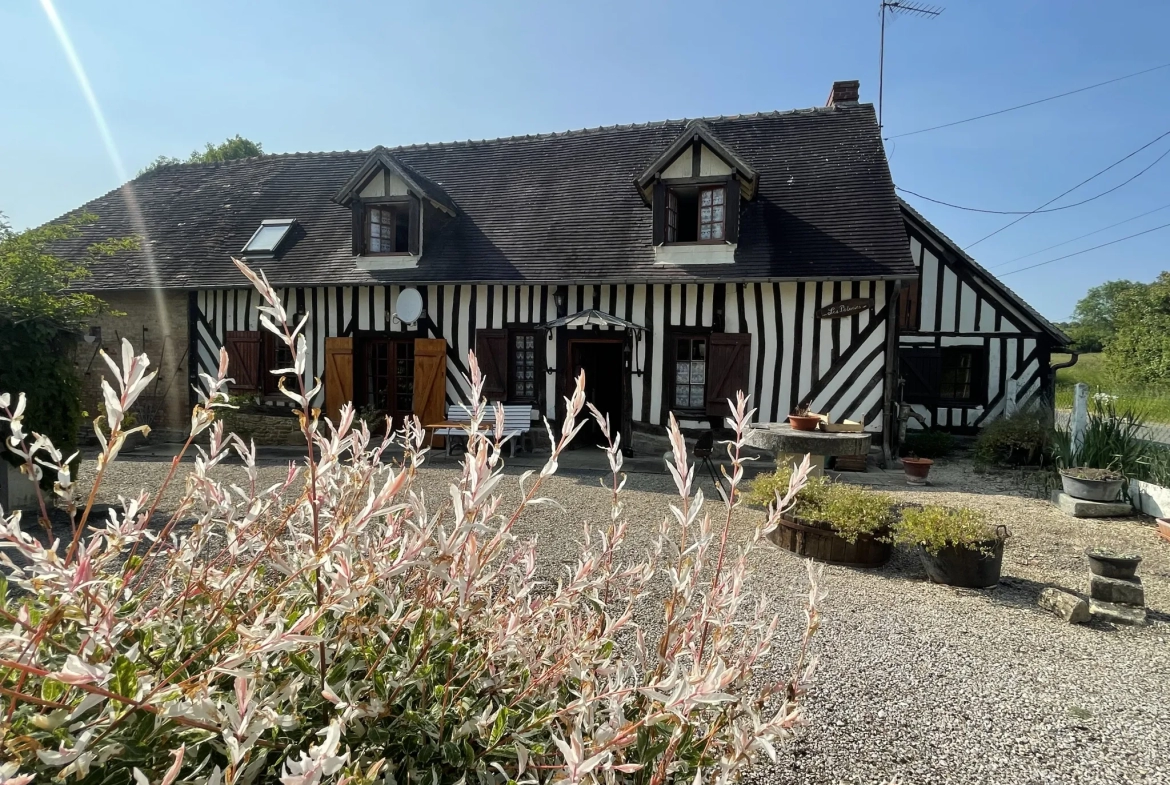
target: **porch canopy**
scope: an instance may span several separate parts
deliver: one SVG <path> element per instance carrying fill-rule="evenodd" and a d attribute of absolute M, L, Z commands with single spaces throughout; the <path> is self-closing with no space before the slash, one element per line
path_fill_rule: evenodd
<path fill-rule="evenodd" d="M 584 327 L 593 326 L 625 329 L 635 332 L 649 332 L 648 328 L 622 319 L 595 309 L 588 309 L 538 325 L 538 329 L 545 330 L 561 327 Z"/>

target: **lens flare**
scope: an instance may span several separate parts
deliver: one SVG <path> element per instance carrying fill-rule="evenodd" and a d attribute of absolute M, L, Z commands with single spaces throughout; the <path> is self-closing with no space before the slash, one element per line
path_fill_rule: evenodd
<path fill-rule="evenodd" d="M 156 264 L 147 229 L 133 185 L 129 180 L 123 162 L 89 79 L 62 21 L 51 0 L 41 0 L 41 5 L 68 61 L 88 105 L 119 182 L 123 183 L 121 190 L 134 229 L 141 239 L 141 249 L 145 257 L 150 277 L 153 284 L 153 292 L 160 321 L 165 337 L 169 321 Z"/>

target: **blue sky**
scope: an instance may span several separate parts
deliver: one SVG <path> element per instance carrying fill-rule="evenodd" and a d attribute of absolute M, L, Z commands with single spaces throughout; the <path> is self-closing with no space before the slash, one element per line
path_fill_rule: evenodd
<path fill-rule="evenodd" d="M 263 143 L 268 152 L 352 149 L 417 142 L 491 137 L 671 118 L 718 115 L 821 105 L 834 79 L 861 79 L 863 100 L 877 101 L 878 12 L 876 0 L 821 2 L 603 2 L 583 3 L 211 2 L 59 0 L 57 8 L 93 87 L 126 167 L 132 174 L 159 154 L 185 156 L 193 149 L 238 133 Z M 937 20 L 899 18 L 887 27 L 885 131 L 892 135 L 995 110 L 1169 62 L 1170 2 L 1139 0 L 1113 7 L 1086 0 L 950 0 Z M 942 200 L 991 209 L 1030 210 L 1170 129 L 1169 68 L 1099 89 L 991 119 L 889 141 L 886 146 L 896 184 Z M 18 228 L 46 221 L 120 184 L 81 91 L 40 5 L 32 0 L 11 0 L 0 5 L 0 208 Z M 1170 159 L 1128 185 L 1083 207 L 1030 218 L 971 249 L 977 259 L 1001 273 L 1170 222 L 1170 209 L 1008 265 L 1017 257 L 1170 203 Z M 1088 287 L 1113 278 L 1151 279 L 1170 264 L 1167 229 L 1003 279 L 1047 315 L 1062 320 Z M 960 244 L 969 244 L 1011 219 L 964 212 L 910 199 L 926 216 Z M 1056 204 L 1093 196 L 1132 175 L 1170 147 L 1170 136 Z"/>

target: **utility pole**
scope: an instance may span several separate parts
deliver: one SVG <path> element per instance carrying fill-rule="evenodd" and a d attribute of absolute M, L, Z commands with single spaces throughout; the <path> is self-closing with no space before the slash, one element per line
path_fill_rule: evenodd
<path fill-rule="evenodd" d="M 881 0 L 881 26 L 879 60 L 879 90 L 878 115 L 879 131 L 882 126 L 882 118 L 884 86 L 884 47 L 886 20 L 887 13 L 894 14 L 901 13 L 931 19 L 941 14 L 944 9 L 940 7 L 927 5 L 909 0 Z"/>

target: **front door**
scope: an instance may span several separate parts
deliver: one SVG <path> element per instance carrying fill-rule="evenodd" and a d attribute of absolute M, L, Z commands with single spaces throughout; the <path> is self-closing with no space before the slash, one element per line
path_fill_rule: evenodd
<path fill-rule="evenodd" d="M 412 413 L 415 367 L 415 344 L 413 338 L 395 339 L 378 337 L 366 339 L 363 343 L 359 400 L 361 406 L 370 408 L 379 416 L 391 416 L 395 428 L 401 426 L 404 418 Z"/>
<path fill-rule="evenodd" d="M 613 339 L 570 339 L 568 343 L 571 377 L 567 381 L 566 394 L 571 391 L 577 376 L 584 370 L 586 379 L 585 392 L 587 402 L 592 403 L 604 415 L 609 415 L 611 436 L 624 428 L 623 412 L 624 390 L 625 379 L 623 355 L 623 339 Z M 598 425 L 587 410 L 581 415 L 587 422 L 573 442 L 574 447 L 605 445 Z"/>

